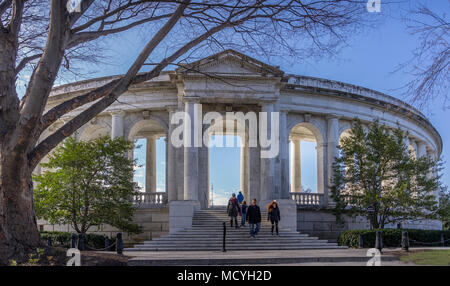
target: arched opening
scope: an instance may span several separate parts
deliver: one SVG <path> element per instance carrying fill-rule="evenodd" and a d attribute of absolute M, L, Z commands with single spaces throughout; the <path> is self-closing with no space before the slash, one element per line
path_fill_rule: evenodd
<path fill-rule="evenodd" d="M 210 183 L 209 206 L 213 207 L 214 206 L 226 205 L 232 193 L 238 193 L 240 189 L 240 180 L 241 172 L 240 168 L 241 144 L 241 140 L 239 136 L 222 134 L 215 135 L 211 135 L 209 140 L 222 141 L 224 147 L 213 146 L 209 147 L 209 173 Z M 226 141 L 233 142 L 236 147 L 227 147 L 225 144 Z"/>
<path fill-rule="evenodd" d="M 242 143 L 244 135 L 238 133 L 236 125 L 234 130 L 225 130 L 224 126 L 234 126 L 229 122 L 218 120 L 208 129 L 208 143 L 207 147 L 208 157 L 209 190 L 208 203 L 208 207 L 221 206 L 226 205 L 232 193 L 237 194 L 241 190 L 245 197 L 247 185 L 246 182 L 248 179 L 248 153 Z"/>
<path fill-rule="evenodd" d="M 129 141 L 134 141 L 135 145 L 132 156 L 137 162 L 138 167 L 136 169 L 134 179 L 141 188 L 141 191 L 147 193 L 157 193 L 166 192 L 166 133 L 163 127 L 155 120 L 141 120 L 134 125 L 131 129 L 128 138 Z M 152 201 L 154 198 L 146 198 L 144 199 Z"/>
<path fill-rule="evenodd" d="M 311 123 L 303 122 L 294 126 L 291 130 L 290 135 L 289 150 L 290 166 L 289 170 L 290 182 L 290 187 L 291 193 L 324 193 L 323 184 L 323 140 L 319 130 Z"/>

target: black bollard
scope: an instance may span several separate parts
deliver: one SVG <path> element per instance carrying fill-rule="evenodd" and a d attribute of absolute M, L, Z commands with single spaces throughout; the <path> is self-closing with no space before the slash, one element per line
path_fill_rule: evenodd
<path fill-rule="evenodd" d="M 223 222 L 223 247 L 222 252 L 226 252 L 226 224 L 227 223 Z"/>
<path fill-rule="evenodd" d="M 407 231 L 402 231 L 402 240 L 401 242 L 402 250 L 409 251 L 409 236 Z"/>
<path fill-rule="evenodd" d="M 81 251 L 85 250 L 84 249 L 84 238 L 82 233 L 79 233 L 78 236 L 78 249 Z"/>
<path fill-rule="evenodd" d="M 444 233 L 441 232 L 440 236 L 441 246 L 444 247 L 445 247 L 445 240 Z"/>
<path fill-rule="evenodd" d="M 117 235 L 116 242 L 116 249 L 118 254 L 122 254 L 123 252 L 123 246 L 122 233 L 119 232 Z"/>
<path fill-rule="evenodd" d="M 361 234 L 359 234 L 358 238 L 359 248 L 364 248 L 363 238 Z"/>
<path fill-rule="evenodd" d="M 71 244 L 71 248 L 76 248 L 77 246 L 76 247 L 77 236 L 76 234 L 72 234 Z"/>
<path fill-rule="evenodd" d="M 105 251 L 109 251 L 109 244 L 110 246 L 109 242 L 109 239 L 106 235 L 105 237 Z"/>
<path fill-rule="evenodd" d="M 382 231 L 376 231 L 376 235 L 375 248 L 379 250 L 381 253 L 383 245 L 382 240 Z"/>
<path fill-rule="evenodd" d="M 48 237 L 47 238 L 47 242 L 48 246 L 52 246 L 52 240 L 50 236 Z"/>

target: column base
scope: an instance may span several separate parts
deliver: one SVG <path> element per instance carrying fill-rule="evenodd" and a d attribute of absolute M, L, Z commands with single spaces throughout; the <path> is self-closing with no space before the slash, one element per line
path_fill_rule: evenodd
<path fill-rule="evenodd" d="M 184 201 L 173 201 L 169 202 L 169 233 L 172 234 L 185 229 L 192 227 L 192 223 L 194 212 L 195 211 L 200 209 L 200 204 L 198 201 L 186 200 Z"/>

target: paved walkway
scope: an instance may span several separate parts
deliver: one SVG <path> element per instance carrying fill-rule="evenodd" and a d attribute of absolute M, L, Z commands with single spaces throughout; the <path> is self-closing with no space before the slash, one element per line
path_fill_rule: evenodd
<path fill-rule="evenodd" d="M 319 266 L 364 266 L 371 257 L 367 256 L 367 249 L 318 249 L 316 250 L 283 250 L 251 251 L 228 251 L 224 253 L 217 251 L 155 251 L 151 252 L 141 251 L 127 251 L 123 253 L 130 258 L 128 262 L 129 265 L 201 265 L 278 265 Z M 404 252 L 399 248 L 383 249 L 381 259 L 381 265 L 390 266 L 407 266 L 413 264 L 400 262 L 397 255 Z M 449 248 L 411 248 L 412 251 L 435 249 L 440 250 Z"/>
<path fill-rule="evenodd" d="M 367 249 L 330 249 L 324 250 L 318 249 L 316 250 L 288 250 L 246 251 L 227 251 L 226 253 L 215 251 L 193 251 L 185 252 L 173 251 L 137 252 L 127 251 L 123 253 L 130 257 L 128 265 L 262 265 L 281 264 L 285 265 L 295 263 L 327 263 L 350 262 L 355 263 L 364 264 L 371 258 L 366 256 Z M 382 260 L 389 261 L 398 261 L 396 257 L 388 253 L 382 255 Z"/>

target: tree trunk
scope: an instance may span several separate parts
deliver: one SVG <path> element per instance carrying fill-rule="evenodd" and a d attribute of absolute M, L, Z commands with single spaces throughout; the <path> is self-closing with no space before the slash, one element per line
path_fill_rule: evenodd
<path fill-rule="evenodd" d="M 35 252 L 36 248 L 40 245 L 40 235 L 37 226 L 33 196 L 33 185 L 31 175 L 31 171 L 28 166 L 28 161 L 26 156 L 14 156 L 14 151 L 12 154 L 1 150 L 0 157 L 0 265 L 9 264 L 12 259 L 19 262 L 27 260 L 29 254 Z"/>

